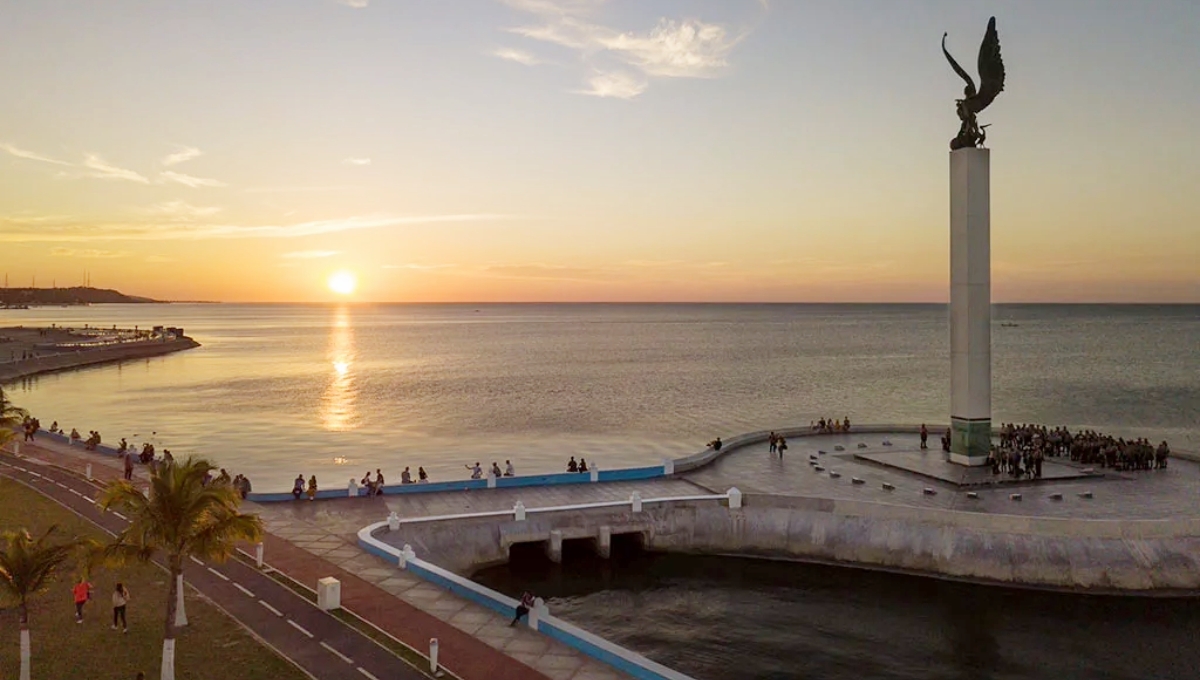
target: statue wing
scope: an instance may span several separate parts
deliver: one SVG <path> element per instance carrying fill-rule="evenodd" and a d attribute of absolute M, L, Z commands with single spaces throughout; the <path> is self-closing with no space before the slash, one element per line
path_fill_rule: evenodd
<path fill-rule="evenodd" d="M 1005 71 L 1001 55 L 1000 45 L 994 16 L 989 21 L 980 49 L 978 60 L 978 68 L 980 76 L 980 89 L 978 94 L 973 100 L 971 106 L 975 112 L 980 112 L 992 102 L 1004 88 L 1005 80 Z"/>
<path fill-rule="evenodd" d="M 972 78 L 957 62 L 948 51 L 945 46 L 946 38 L 948 34 L 944 33 L 942 41 L 942 50 L 946 58 L 953 69 L 967 84 L 967 97 L 975 97 L 977 92 L 975 84 Z"/>

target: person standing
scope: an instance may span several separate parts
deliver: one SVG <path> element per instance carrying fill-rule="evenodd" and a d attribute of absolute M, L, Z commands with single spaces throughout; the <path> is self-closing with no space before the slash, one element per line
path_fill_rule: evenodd
<path fill-rule="evenodd" d="M 123 633 L 127 633 L 126 609 L 129 598 L 129 593 L 122 583 L 117 583 L 112 597 L 113 609 L 113 620 L 112 629 L 116 631 L 119 618 Z"/>
<path fill-rule="evenodd" d="M 920 449 L 927 449 L 928 430 L 925 424 L 923 423 L 920 429 Z"/>
<path fill-rule="evenodd" d="M 87 581 L 86 576 L 80 576 L 78 582 L 74 585 L 72 590 L 76 612 L 76 623 L 83 623 L 83 612 L 84 606 L 91 598 L 91 591 L 92 585 Z"/>
<path fill-rule="evenodd" d="M 317 481 L 315 475 L 312 475 L 309 480 L 306 493 L 309 501 L 313 501 L 317 495 L 318 487 Z"/>
<path fill-rule="evenodd" d="M 124 456 L 124 478 L 127 482 L 132 480 L 134 466 L 132 452 L 127 450 Z"/>

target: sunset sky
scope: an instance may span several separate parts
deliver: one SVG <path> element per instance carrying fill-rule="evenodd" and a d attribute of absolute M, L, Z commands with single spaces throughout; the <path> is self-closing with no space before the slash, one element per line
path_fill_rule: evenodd
<path fill-rule="evenodd" d="M 948 141 L 958 130 L 953 101 L 963 87 L 939 52 L 944 30 L 952 53 L 972 72 L 987 18 L 997 15 L 1008 88 L 982 116 L 992 153 L 993 296 L 996 301 L 1200 301 L 1200 3 L 1193 0 L 923 0 L 54 0 L 0 4 L 0 262 L 11 286 L 79 285 L 88 271 L 93 285 L 156 298 L 240 301 L 317 301 L 335 298 L 326 281 L 339 269 L 358 277 L 354 299 L 369 301 L 943 301 L 948 299 Z"/>

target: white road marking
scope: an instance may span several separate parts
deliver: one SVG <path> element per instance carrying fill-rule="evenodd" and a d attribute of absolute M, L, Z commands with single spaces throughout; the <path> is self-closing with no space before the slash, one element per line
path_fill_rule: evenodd
<path fill-rule="evenodd" d="M 112 511 L 115 516 L 123 520 L 127 520 L 127 517 L 120 513 L 115 511 Z"/>
<path fill-rule="evenodd" d="M 280 611 L 269 604 L 262 600 L 258 600 L 258 603 L 263 606 L 276 615 L 281 617 L 284 615 Z"/>
<path fill-rule="evenodd" d="M 358 671 L 370 680 L 379 680 L 378 678 L 368 671 L 362 667 L 357 667 Z"/>
<path fill-rule="evenodd" d="M 228 581 L 230 580 L 229 577 L 211 567 L 208 567 L 207 570 L 223 580 Z"/>
<path fill-rule="evenodd" d="M 55 482 L 57 486 L 58 486 L 64 489 L 68 489 L 70 488 L 66 485 L 60 482 Z"/>
<path fill-rule="evenodd" d="M 38 473 L 31 470 L 28 472 L 35 477 L 40 478 L 42 478 L 42 475 Z"/>
<path fill-rule="evenodd" d="M 81 494 L 81 497 L 91 503 L 96 503 L 95 499 L 89 497 Z"/>
<path fill-rule="evenodd" d="M 189 555 L 189 558 L 198 565 L 199 565 L 203 566 L 204 564 L 202 561 L 194 556 Z"/>
<path fill-rule="evenodd" d="M 307 630 L 292 620 L 287 618 L 287 623 L 302 633 L 310 639 L 314 637 L 312 633 Z"/>
<path fill-rule="evenodd" d="M 233 585 L 247 595 L 251 597 L 255 597 L 255 594 L 251 591 L 243 586 L 237 583 L 233 583 Z"/>
<path fill-rule="evenodd" d="M 325 642 L 323 641 L 319 644 L 325 648 L 332 653 L 340 658 L 348 664 L 353 664 L 353 660 L 340 652 Z"/>

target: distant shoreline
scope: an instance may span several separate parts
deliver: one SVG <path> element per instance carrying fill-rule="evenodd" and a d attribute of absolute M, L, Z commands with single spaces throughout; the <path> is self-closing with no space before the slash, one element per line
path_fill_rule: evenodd
<path fill-rule="evenodd" d="M 70 332 L 61 328 L 17 328 L 0 328 L 0 384 L 12 382 L 37 375 L 120 361 L 153 357 L 199 347 L 200 343 L 187 336 L 170 336 L 113 342 L 90 347 L 84 345 L 75 349 L 70 349 L 71 340 L 86 343 L 85 336 L 73 337 Z M 43 339 L 52 339 L 64 344 L 59 348 L 46 348 Z"/>

